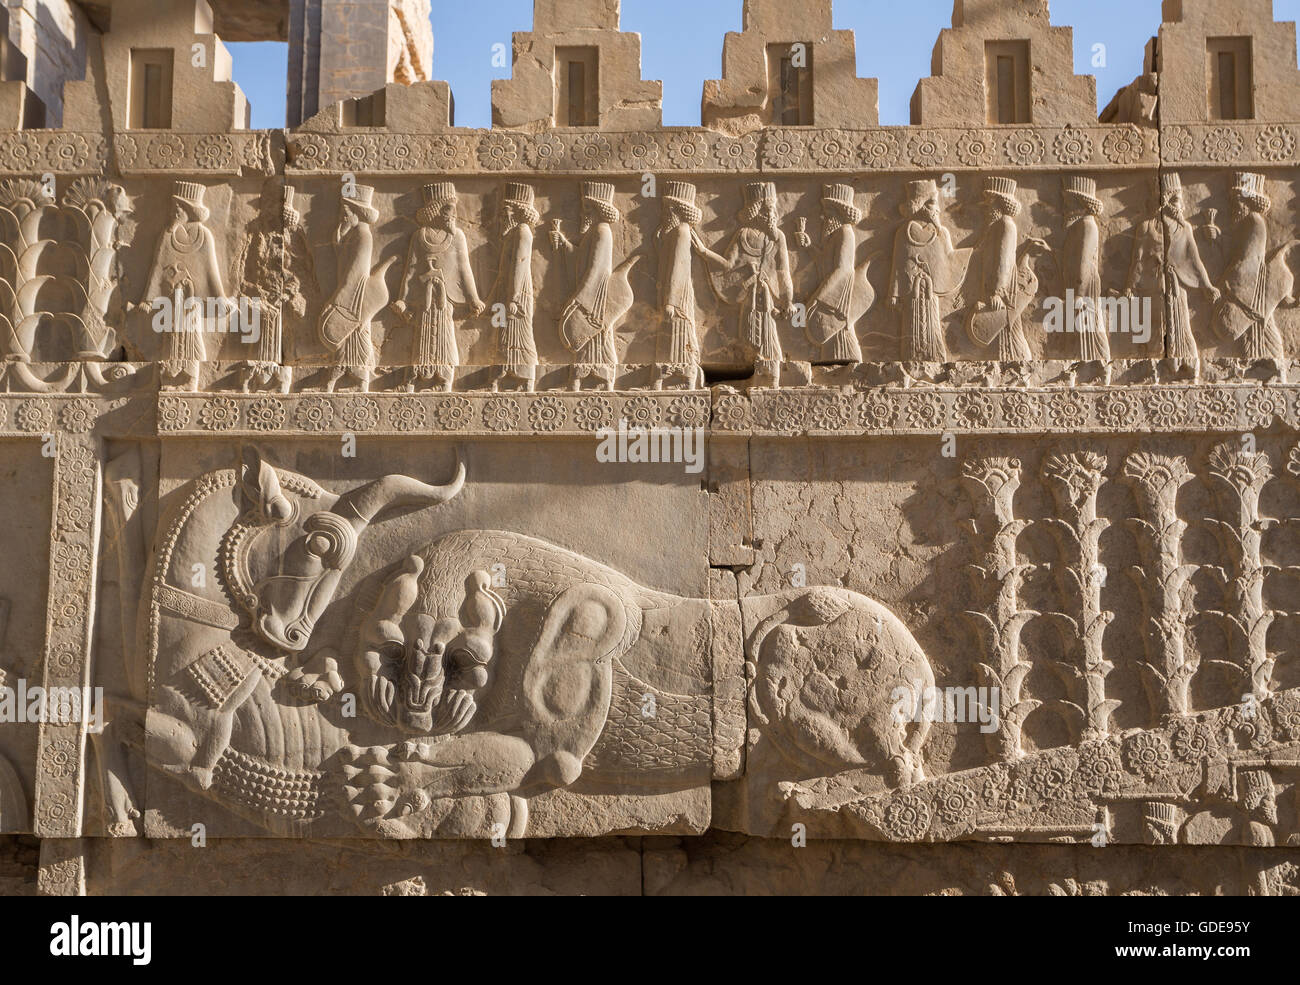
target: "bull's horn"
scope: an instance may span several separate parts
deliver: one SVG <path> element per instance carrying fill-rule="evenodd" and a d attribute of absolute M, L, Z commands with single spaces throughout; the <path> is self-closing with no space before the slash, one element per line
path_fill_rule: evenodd
<path fill-rule="evenodd" d="M 455 497 L 463 487 L 466 476 L 465 465 L 458 458 L 456 476 L 450 483 L 440 486 L 429 485 L 404 475 L 388 475 L 349 492 L 340 497 L 331 511 L 346 518 L 359 532 L 383 510 L 405 506 L 428 507 L 446 502 Z"/>

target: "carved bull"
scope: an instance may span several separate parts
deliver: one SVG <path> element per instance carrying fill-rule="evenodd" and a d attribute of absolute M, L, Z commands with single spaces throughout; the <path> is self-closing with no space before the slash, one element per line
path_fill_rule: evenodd
<path fill-rule="evenodd" d="M 368 525 L 389 510 L 438 505 L 462 490 L 464 468 L 444 487 L 390 475 L 337 497 L 299 474 L 278 470 L 249 450 L 239 469 L 207 473 L 184 488 L 161 523 L 140 622 L 148 662 L 145 746 L 150 763 L 260 824 L 307 824 L 339 812 L 387 836 L 481 833 L 487 823 L 505 822 L 512 836 L 524 834 L 529 797 L 558 787 L 617 793 L 627 785 L 682 789 L 708 785 L 714 744 L 711 694 L 714 602 L 655 591 L 574 552 L 521 534 L 480 529 L 450 533 L 363 579 L 345 600 L 334 598 Z M 921 779 L 921 748 L 928 726 L 890 718 L 895 688 L 934 683 L 925 656 L 903 624 L 878 603 L 843 589 L 814 589 L 735 602 L 749 631 L 745 649 L 753 671 L 753 712 L 785 754 L 825 770 L 873 770 L 899 786 Z M 218 577 L 193 585 L 194 565 L 208 565 Z M 326 616 L 333 627 L 326 648 L 313 632 Z"/>

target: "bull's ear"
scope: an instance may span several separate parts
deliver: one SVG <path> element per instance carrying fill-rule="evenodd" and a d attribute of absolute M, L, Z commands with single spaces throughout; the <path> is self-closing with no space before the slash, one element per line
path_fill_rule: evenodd
<path fill-rule="evenodd" d="M 292 508 L 282 491 L 279 479 L 274 469 L 254 446 L 244 446 L 241 450 L 240 483 L 244 510 L 255 512 L 272 522 L 282 522 L 288 519 L 292 513 Z"/>

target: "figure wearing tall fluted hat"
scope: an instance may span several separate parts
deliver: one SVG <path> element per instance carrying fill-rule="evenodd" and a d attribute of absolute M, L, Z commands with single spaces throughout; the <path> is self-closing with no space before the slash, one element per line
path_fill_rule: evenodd
<path fill-rule="evenodd" d="M 1095 178 L 1075 175 L 1062 179 L 1065 216 L 1065 234 L 1062 256 L 1062 276 L 1067 295 L 1074 298 L 1072 320 L 1079 362 L 1072 365 L 1069 371 L 1073 376 L 1087 364 L 1097 364 L 1103 384 L 1109 382 L 1111 352 L 1106 308 L 1102 305 L 1101 232 L 1099 218 L 1104 206 L 1097 196 Z"/>
<path fill-rule="evenodd" d="M 335 290 L 325 305 L 318 326 L 318 333 L 332 361 L 324 387 L 332 393 L 342 380 L 355 379 L 359 390 L 368 392 L 377 360 L 377 353 L 372 332 L 373 318 L 388 304 L 389 292 L 385 278 L 388 269 L 397 259 L 391 258 L 372 268 L 374 244 L 372 227 L 380 217 L 373 187 L 348 182 L 341 188 L 339 221 L 334 236 L 338 276 Z"/>
<path fill-rule="evenodd" d="M 696 203 L 697 189 L 692 183 L 668 180 L 663 186 L 661 220 L 656 235 L 658 266 L 659 308 L 666 330 L 661 339 L 654 372 L 654 387 L 661 390 L 667 381 L 678 381 L 686 388 L 704 389 L 704 380 L 697 326 L 697 314 L 694 284 L 694 260 L 696 256 L 716 268 L 724 267 L 727 261 L 704 244 L 697 229 L 703 215 Z"/>
<path fill-rule="evenodd" d="M 862 211 L 856 206 L 853 186 L 842 183 L 824 185 L 822 196 L 822 239 L 819 263 L 822 280 L 809 298 L 804 333 L 815 348 L 817 362 L 824 365 L 840 365 L 852 369 L 862 362 L 862 352 L 856 330 L 857 323 L 874 302 L 875 293 L 867 277 L 867 264 L 857 264 L 858 239 L 855 226 L 862 219 Z"/>
<path fill-rule="evenodd" d="M 1229 235 L 1228 260 L 1222 282 L 1223 295 L 1215 311 L 1213 323 L 1220 338 L 1233 347 L 1238 358 L 1263 366 L 1269 378 L 1286 380 L 1286 360 L 1282 335 L 1276 319 L 1276 309 L 1284 303 L 1291 303 L 1294 295 L 1294 276 L 1289 265 L 1289 254 L 1299 241 L 1293 239 L 1270 252 L 1266 216 L 1271 208 L 1264 174 L 1243 172 L 1234 176 L 1231 192 L 1236 220 Z"/>
<path fill-rule="evenodd" d="M 203 184 L 178 180 L 173 187 L 171 220 L 161 234 L 139 307 L 153 309 L 153 325 L 165 337 L 167 354 L 161 367 L 169 389 L 198 389 L 201 364 L 208 358 L 205 331 L 220 332 L 224 326 L 208 316 L 208 312 L 227 304 L 221 273 L 218 265 L 214 236 L 205 224 L 209 216 Z M 220 349 L 220 335 L 215 335 L 216 349 Z"/>
<path fill-rule="evenodd" d="M 560 338 L 574 355 L 570 386 L 575 391 L 581 390 L 585 380 L 594 379 L 612 391 L 616 385 L 619 361 L 614 329 L 631 308 L 633 300 L 628 274 L 640 256 L 636 253 L 615 267 L 615 226 L 622 219 L 615 202 L 615 187 L 610 183 L 586 181 L 581 186 L 580 203 L 583 232 L 576 246 L 557 228 L 553 230 L 553 244 L 571 258 L 576 289 L 560 315 Z"/>
<path fill-rule="evenodd" d="M 410 239 L 397 297 L 392 306 L 399 315 L 405 316 L 414 333 L 412 364 L 407 370 L 406 390 L 412 391 L 423 382 L 431 382 L 434 388 L 449 392 L 453 389 L 456 371 L 461 362 L 456 333 L 456 306 L 466 306 L 477 316 L 486 308 L 478 293 L 466 236 L 457 223 L 458 196 L 453 183 L 444 181 L 425 185 L 421 189 L 422 204 L 417 211 L 419 226 Z"/>
<path fill-rule="evenodd" d="M 504 384 L 514 383 L 530 392 L 535 388 L 538 359 L 534 330 L 535 294 L 532 266 L 534 246 L 534 230 L 540 221 L 533 186 L 524 183 L 510 181 L 505 187 L 501 201 L 502 245 L 497 280 L 489 295 L 493 302 L 493 323 L 498 329 L 498 363 L 492 386 L 494 393 Z M 498 305 L 504 305 L 504 313 L 499 310 Z"/>

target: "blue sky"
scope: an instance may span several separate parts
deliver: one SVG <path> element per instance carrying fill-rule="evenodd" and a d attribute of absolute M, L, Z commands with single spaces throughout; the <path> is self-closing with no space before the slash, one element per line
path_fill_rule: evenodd
<path fill-rule="evenodd" d="M 698 125 L 702 81 L 720 76 L 722 34 L 741 28 L 742 0 L 622 0 L 622 28 L 642 34 L 643 77 L 664 82 L 664 124 Z M 880 120 L 887 125 L 909 123 L 909 101 L 919 78 L 929 74 L 931 51 L 940 29 L 951 25 L 952 0 L 834 0 L 834 27 L 856 31 L 859 75 L 880 79 Z M 490 124 L 490 79 L 509 77 L 509 70 L 491 66 L 493 44 L 501 42 L 509 49 L 511 32 L 531 29 L 533 0 L 432 0 L 435 44 L 434 77 L 450 82 L 455 99 L 457 125 L 486 127 Z M 1100 105 L 1140 73 L 1144 43 L 1159 30 L 1161 0 L 1052 0 L 1052 23 L 1074 27 L 1075 72 L 1097 75 Z M 235 78 L 253 103 L 253 127 L 283 127 L 287 46 L 280 44 L 231 44 Z M 1276 20 L 1300 20 L 1300 0 L 1274 0 Z M 1105 44 L 1106 67 L 1093 68 L 1093 48 Z"/>

